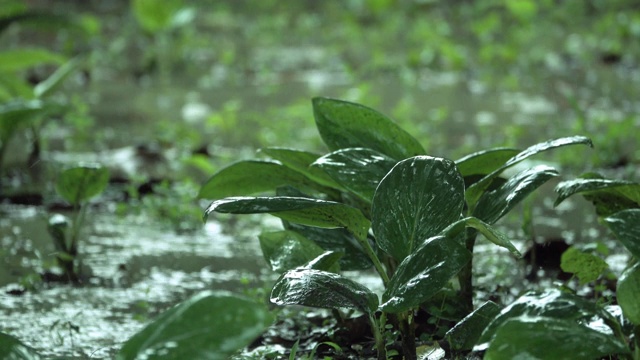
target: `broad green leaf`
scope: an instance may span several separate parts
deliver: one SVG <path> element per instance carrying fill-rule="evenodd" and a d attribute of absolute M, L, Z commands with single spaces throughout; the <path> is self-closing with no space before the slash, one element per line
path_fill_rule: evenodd
<path fill-rule="evenodd" d="M 303 175 L 277 162 L 252 161 L 241 161 L 228 166 L 222 169 L 215 174 L 203 184 L 197 197 L 207 199 L 218 199 L 230 196 L 243 196 L 270 191 L 273 192 L 278 186 L 290 185 L 308 188 L 313 183 Z"/>
<path fill-rule="evenodd" d="M 616 213 L 604 219 L 605 222 L 618 239 L 636 259 L 640 259 L 640 209 L 628 209 Z"/>
<path fill-rule="evenodd" d="M 331 229 L 306 226 L 285 221 L 285 228 L 292 231 L 296 232 L 313 241 L 324 249 L 340 253 L 344 253 L 344 255 L 340 260 L 340 267 L 344 270 L 362 270 L 371 268 L 372 264 L 371 261 L 361 248 L 357 240 L 353 235 L 345 229 Z"/>
<path fill-rule="evenodd" d="M 558 197 L 555 201 L 554 206 L 558 205 L 567 198 L 575 194 L 582 194 L 587 200 L 592 202 L 596 208 L 596 213 L 600 216 L 608 216 L 625 209 L 636 208 L 640 208 L 640 184 L 636 183 L 618 180 L 611 180 L 600 178 L 581 178 L 573 180 L 560 182 L 554 190 L 558 193 Z"/>
<path fill-rule="evenodd" d="M 131 4 L 134 16 L 144 30 L 152 33 L 156 33 L 171 28 L 174 22 L 174 19 L 178 14 L 182 8 L 183 4 L 183 0 L 133 0 Z"/>
<path fill-rule="evenodd" d="M 474 208 L 478 200 L 489 186 L 494 179 L 500 175 L 503 171 L 528 158 L 541 152 L 555 148 L 564 146 L 582 144 L 592 147 L 592 143 L 590 139 L 582 136 L 573 136 L 552 140 L 534 145 L 528 148 L 509 159 L 505 164 L 501 166 L 467 189 L 465 195 L 468 205 L 472 208 Z"/>
<path fill-rule="evenodd" d="M 560 267 L 565 272 L 575 274 L 579 280 L 581 286 L 589 282 L 597 280 L 597 278 L 609 267 L 603 259 L 592 253 L 582 251 L 574 246 L 571 246 L 562 254 Z"/>
<path fill-rule="evenodd" d="M 159 359 L 226 359 L 231 355 L 248 345 L 263 332 L 273 322 L 273 317 L 262 304 L 246 298 L 224 292 L 205 291 L 196 295 L 163 313 L 154 321 L 127 341 L 115 358 L 119 360 L 128 360 L 148 358 Z"/>
<path fill-rule="evenodd" d="M 464 318 L 446 333 L 445 337 L 453 350 L 457 351 L 464 350 L 471 350 L 476 343 L 483 331 L 487 326 L 499 313 L 501 309 L 497 304 L 491 301 L 487 301 Z"/>
<path fill-rule="evenodd" d="M 634 266 L 624 271 L 618 280 L 616 294 L 617 300 L 622 309 L 624 316 L 637 326 L 640 326 L 640 303 L 639 299 L 640 295 L 640 263 L 636 263 Z"/>
<path fill-rule="evenodd" d="M 396 161 L 381 153 L 370 149 L 360 148 L 349 148 L 339 150 L 326 155 L 318 159 L 313 163 L 313 167 L 319 167 L 338 183 L 361 198 L 368 202 L 371 202 L 376 189 L 379 183 L 382 179 L 393 167 L 396 163 Z"/>
<path fill-rule="evenodd" d="M 45 80 L 37 84 L 34 89 L 34 94 L 36 98 L 42 98 L 50 94 L 56 90 L 64 81 L 67 77 L 75 71 L 80 65 L 82 61 L 78 58 L 74 58 L 58 68 L 56 71 Z"/>
<path fill-rule="evenodd" d="M 490 225 L 474 217 L 467 217 L 452 224 L 441 232 L 442 234 L 451 238 L 458 236 L 468 227 L 474 228 L 484 236 L 491 242 L 510 251 L 514 255 L 520 258 L 523 256 L 504 234 L 498 231 Z"/>
<path fill-rule="evenodd" d="M 264 258 L 270 266 L 272 270 L 280 273 L 303 265 L 316 258 L 320 255 L 324 253 L 324 249 L 319 246 L 314 242 L 295 232 L 286 231 L 264 232 L 259 235 L 260 244 Z M 321 269 L 325 271 L 330 269 Z"/>
<path fill-rule="evenodd" d="M 362 311 L 370 314 L 377 310 L 378 304 L 378 297 L 366 287 L 341 275 L 313 269 L 294 269 L 286 272 L 279 278 L 272 289 L 270 301 L 278 305 L 299 305 L 326 308 L 348 308 Z"/>
<path fill-rule="evenodd" d="M 310 167 L 321 155 L 310 152 L 291 149 L 270 147 L 260 149 L 260 152 L 264 153 L 274 159 L 281 162 L 285 166 L 302 174 L 314 181 L 322 185 L 341 190 L 343 188 L 338 184 L 327 174 L 322 169 L 315 167 Z"/>
<path fill-rule="evenodd" d="M 484 356 L 485 360 L 538 359 L 553 360 L 576 359 L 597 359 L 611 355 L 629 353 L 626 344 L 612 334 L 598 331 L 590 327 L 563 319 L 540 316 L 525 316 L 512 317 L 504 322 L 497 331 L 494 338 Z"/>
<path fill-rule="evenodd" d="M 380 183 L 375 193 L 372 204 L 372 224 L 378 246 L 399 262 L 414 251 L 425 240 L 438 234 L 452 223 L 460 219 L 464 203 L 464 185 L 463 180 L 454 163 L 447 159 L 424 156 L 419 156 L 401 161 L 386 175 Z"/>
<path fill-rule="evenodd" d="M 382 303 L 379 308 L 386 312 L 395 313 L 405 311 L 418 306 L 426 300 L 433 296 L 441 289 L 448 284 L 449 280 L 459 272 L 471 259 L 471 253 L 454 238 L 443 236 L 436 236 L 427 240 L 412 253 L 403 260 L 397 268 L 382 297 Z"/>
<path fill-rule="evenodd" d="M 29 347 L 25 345 L 18 339 L 10 335 L 0 332 L 0 352 L 2 359 L 15 360 L 38 360 L 42 358 L 34 350 Z"/>
<path fill-rule="evenodd" d="M 510 148 L 496 148 L 494 149 L 484 150 L 470 154 L 456 161 L 456 164 L 462 176 L 466 177 L 472 175 L 486 175 L 494 171 L 502 166 L 510 159 L 519 153 L 521 150 Z"/>
<path fill-rule="evenodd" d="M 400 160 L 425 153 L 424 149 L 417 140 L 384 115 L 368 107 L 359 104 L 333 99 L 316 97 L 312 101 L 314 116 L 318 130 L 325 144 L 333 151 L 345 148 L 356 148 L 360 147 L 372 149 L 382 153 L 396 160 Z"/>
<path fill-rule="evenodd" d="M 107 168 L 94 164 L 88 164 L 65 170 L 59 176 L 55 188 L 59 195 L 73 205 L 77 205 L 101 193 L 107 186 L 109 178 L 109 172 Z"/>
<path fill-rule="evenodd" d="M 305 225 L 326 228 L 338 228 L 343 227 L 347 229 L 360 239 L 366 239 L 370 223 L 359 210 L 341 203 L 298 197 L 233 197 L 215 201 L 205 210 L 205 217 L 214 212 L 238 214 L 267 213 L 285 220 Z"/>
<path fill-rule="evenodd" d="M 339 262 L 340 258 L 345 254 L 330 251 L 326 251 L 310 261 L 306 264 L 300 267 L 306 269 L 311 269 L 327 271 L 337 273 L 340 271 Z"/>
<path fill-rule="evenodd" d="M 484 192 L 477 204 L 472 215 L 490 224 L 493 224 L 512 209 L 528 195 L 550 179 L 558 175 L 557 171 L 550 167 L 544 165 L 540 165 L 535 167 L 525 170 L 511 177 L 505 183 L 495 190 Z"/>
<path fill-rule="evenodd" d="M 10 72 L 24 70 L 38 65 L 49 64 L 61 65 L 66 61 L 65 57 L 49 51 L 45 49 L 31 48 L 18 48 L 20 49 L 8 50 L 0 52 L 0 72 Z"/>
<path fill-rule="evenodd" d="M 563 292 L 554 288 L 550 288 L 541 293 L 533 292 L 529 292 L 522 296 L 502 310 L 498 316 L 487 326 L 474 350 L 485 350 L 494 337 L 498 329 L 509 319 L 521 316 L 536 317 L 546 317 L 560 320 L 566 323 L 571 323 L 578 324 L 582 326 L 588 326 L 593 323 L 595 328 L 603 325 L 598 325 L 599 321 L 605 324 L 609 324 L 617 322 L 614 317 L 595 303 L 572 294 Z"/>

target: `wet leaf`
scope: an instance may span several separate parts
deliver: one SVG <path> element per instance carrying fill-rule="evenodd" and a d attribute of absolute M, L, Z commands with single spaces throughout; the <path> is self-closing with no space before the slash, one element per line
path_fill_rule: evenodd
<path fill-rule="evenodd" d="M 339 263 L 338 262 L 344 254 L 330 251 L 326 251 L 315 258 L 311 260 L 300 268 L 311 269 L 327 271 L 337 273 L 340 271 Z"/>
<path fill-rule="evenodd" d="M 338 183 L 364 200 L 371 202 L 376 189 L 379 183 L 382 179 L 393 167 L 396 163 L 396 161 L 381 153 L 370 149 L 360 148 L 350 148 L 339 150 L 326 155 L 316 160 L 312 165 L 321 169 L 325 172 Z"/>
<path fill-rule="evenodd" d="M 365 239 L 371 222 L 357 209 L 340 203 L 307 198 L 289 197 L 233 197 L 215 201 L 205 210 L 205 217 L 214 212 L 238 214 L 267 213 L 288 221 L 305 225 L 326 228 L 346 228 L 358 238 Z"/>
<path fill-rule="evenodd" d="M 303 175 L 276 162 L 256 161 L 241 161 L 226 167 L 220 170 L 204 183 L 199 191 L 198 198 L 207 199 L 218 199 L 230 196 L 244 196 L 267 192 L 274 192 L 277 187 L 287 185 L 291 185 L 304 187 L 308 187 L 313 183 Z"/>
<path fill-rule="evenodd" d="M 470 154 L 456 161 L 456 164 L 461 174 L 465 177 L 472 175 L 486 175 L 494 171 L 502 166 L 511 158 L 522 151 L 518 149 L 508 148 L 496 148 L 494 149 L 484 150 Z"/>
<path fill-rule="evenodd" d="M 373 229 L 378 246 L 399 262 L 414 251 L 425 240 L 438 234 L 452 223 L 460 219 L 464 203 L 464 185 L 463 180 L 454 163 L 447 159 L 424 156 L 419 156 L 399 162 L 381 181 L 374 196 L 372 206 L 372 219 Z"/>
<path fill-rule="evenodd" d="M 416 307 L 434 295 L 448 283 L 450 279 L 458 273 L 471 259 L 471 253 L 454 238 L 443 236 L 434 236 L 423 243 L 416 250 L 404 259 L 397 268 L 382 297 L 381 310 L 393 313 L 401 312 Z"/>
<path fill-rule="evenodd" d="M 580 324 L 563 319 L 540 316 L 519 316 L 510 318 L 501 325 L 484 356 L 488 360 L 535 359 L 555 360 L 574 359 L 597 359 L 609 355 L 627 353 L 628 349 L 624 343 L 611 334 L 604 333 Z"/>
<path fill-rule="evenodd" d="M 591 327 L 591 323 L 599 324 L 593 328 L 599 328 L 603 326 L 609 331 L 612 331 L 608 326 L 602 325 L 602 321 L 606 324 L 614 323 L 617 321 L 611 315 L 594 303 L 575 295 L 563 292 L 557 289 L 549 289 L 541 293 L 533 292 L 529 292 L 522 296 L 502 310 L 498 316 L 487 326 L 474 350 L 485 350 L 495 335 L 497 330 L 509 319 L 521 316 L 530 317 L 545 317 L 559 320 L 563 322 L 577 324 L 584 327 Z M 596 321 L 601 318 L 600 322 Z"/>
<path fill-rule="evenodd" d="M 616 294 L 617 300 L 622 310 L 625 317 L 630 321 L 637 326 L 640 326 L 640 263 L 636 263 L 634 266 L 625 270 L 618 280 Z"/>
<path fill-rule="evenodd" d="M 261 152 L 280 162 L 285 166 L 304 175 L 319 184 L 336 189 L 342 190 L 342 187 L 338 184 L 327 174 L 320 168 L 310 166 L 322 155 L 309 152 L 292 149 L 271 147 L 260 149 Z"/>
<path fill-rule="evenodd" d="M 523 171 L 513 176 L 497 189 L 483 193 L 476 206 L 473 213 L 474 216 L 490 224 L 493 224 L 512 209 L 532 192 L 552 178 L 558 175 L 557 171 L 549 166 L 541 165 Z"/>
<path fill-rule="evenodd" d="M 279 278 L 272 289 L 270 301 L 278 305 L 299 305 L 326 308 L 348 308 L 362 311 L 366 313 L 373 313 L 378 308 L 378 299 L 376 295 L 364 286 L 341 275 L 313 269 L 294 269 L 286 272 Z"/>
<path fill-rule="evenodd" d="M 583 174 L 583 178 L 562 182 L 558 184 L 555 190 L 558 194 L 558 198 L 555 201 L 554 206 L 558 205 L 568 197 L 577 194 L 581 194 L 596 207 L 596 213 L 600 216 L 608 216 L 622 210 L 632 208 L 640 208 L 640 184 L 621 180 L 611 180 L 600 178 L 594 178 L 595 175 L 591 175 L 586 179 Z"/>
<path fill-rule="evenodd" d="M 471 350 L 476 343 L 483 331 L 487 326 L 499 313 L 501 309 L 497 304 L 491 301 L 487 301 L 460 321 L 446 333 L 445 337 L 449 343 L 452 349 L 457 351 L 464 350 Z"/>
<path fill-rule="evenodd" d="M 597 279 L 608 267 L 607 263 L 599 257 L 591 253 L 585 252 L 573 246 L 571 246 L 562 254 L 560 267 L 563 271 L 575 274 L 578 278 L 581 285 L 597 280 Z"/>
<path fill-rule="evenodd" d="M 24 345 L 21 341 L 14 337 L 10 335 L 0 332 L 0 352 L 2 359 L 15 360 L 37 360 L 41 359 L 40 355 L 28 346 Z"/>
<path fill-rule="evenodd" d="M 628 209 L 616 213 L 604 219 L 605 222 L 618 239 L 636 259 L 640 259 L 640 209 Z"/>
<path fill-rule="evenodd" d="M 312 241 L 295 232 L 286 231 L 264 232 L 259 235 L 260 244 L 264 258 L 270 266 L 272 270 L 280 273 L 303 265 L 323 254 L 326 251 Z M 327 267 L 323 270 L 330 270 Z"/>
<path fill-rule="evenodd" d="M 87 164 L 80 166 L 65 170 L 58 177 L 55 188 L 59 195 L 73 205 L 77 205 L 93 197 L 98 195 L 104 191 L 108 183 L 109 177 L 109 173 L 108 169 L 97 164 Z"/>
<path fill-rule="evenodd" d="M 157 359 L 224 359 L 248 345 L 263 332 L 272 323 L 273 318 L 264 305 L 243 297 L 224 292 L 205 291 L 196 295 L 163 313 L 154 321 L 128 340 L 115 358 L 121 360 L 150 358 Z"/>
<path fill-rule="evenodd" d="M 506 235 L 498 231 L 488 224 L 474 217 L 467 217 L 452 224 L 441 233 L 451 238 L 461 235 L 464 230 L 468 227 L 476 229 L 490 241 L 496 245 L 503 247 L 510 251 L 514 255 L 520 258 L 522 255 L 510 241 Z"/>
<path fill-rule="evenodd" d="M 592 147 L 592 143 L 590 139 L 582 136 L 574 136 L 555 139 L 534 145 L 528 148 L 514 156 L 501 166 L 468 188 L 465 195 L 468 204 L 471 208 L 475 207 L 476 203 L 492 182 L 497 177 L 505 170 L 526 159 L 541 152 L 555 148 L 565 146 L 582 144 Z"/>
<path fill-rule="evenodd" d="M 359 104 L 333 99 L 316 97 L 312 101 L 314 116 L 318 130 L 323 140 L 332 151 L 347 148 L 368 148 L 382 153 L 396 160 L 400 160 L 425 153 L 420 143 L 386 116 L 368 107 Z"/>

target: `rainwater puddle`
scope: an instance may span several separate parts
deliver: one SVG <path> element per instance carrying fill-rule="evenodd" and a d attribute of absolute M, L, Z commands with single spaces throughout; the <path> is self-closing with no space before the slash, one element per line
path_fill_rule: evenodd
<path fill-rule="evenodd" d="M 41 289 L 28 291 L 20 295 L 11 295 L 7 292 L 17 287 L 16 283 L 41 269 L 43 263 L 51 261 L 53 249 L 47 234 L 44 209 L 4 205 L 0 210 L 3 215 L 1 233 L 4 253 L 0 270 L 0 314 L 2 320 L 2 331 L 11 334 L 35 349 L 46 358 L 55 357 L 91 359 L 112 358 L 123 342 L 143 327 L 158 314 L 196 292 L 208 289 L 222 289 L 237 292 L 250 291 L 260 284 L 261 270 L 266 268 L 255 239 L 236 239 L 224 234 L 220 224 L 210 220 L 203 230 L 189 234 L 177 234 L 148 219 L 130 219 L 102 213 L 91 213 L 87 226 L 88 232 L 80 246 L 80 253 L 84 255 L 83 264 L 90 268 L 94 276 L 86 285 L 46 284 Z"/>

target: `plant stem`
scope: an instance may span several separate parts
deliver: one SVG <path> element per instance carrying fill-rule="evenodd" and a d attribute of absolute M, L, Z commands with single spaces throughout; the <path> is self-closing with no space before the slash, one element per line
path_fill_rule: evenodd
<path fill-rule="evenodd" d="M 402 335 L 402 342 L 403 356 L 405 360 L 416 360 L 417 358 L 415 338 L 415 324 L 413 320 L 413 313 L 410 309 L 407 313 L 401 314 L 399 323 L 400 331 Z"/>
<path fill-rule="evenodd" d="M 386 288 L 389 281 L 389 278 L 380 261 L 376 255 L 368 240 L 365 235 L 364 239 L 362 239 L 358 236 L 355 236 L 361 245 L 372 262 L 376 270 L 379 274 L 382 279 L 384 287 Z"/>
<path fill-rule="evenodd" d="M 384 331 L 385 321 L 386 323 L 386 317 L 384 312 L 383 312 L 378 323 L 372 313 L 369 313 L 369 319 L 372 330 L 374 336 L 377 352 L 377 356 L 378 360 L 386 360 L 387 356 L 386 351 L 384 339 L 382 336 L 382 331 Z"/>
<path fill-rule="evenodd" d="M 473 282 L 472 284 L 473 276 L 473 251 L 476 239 L 477 232 L 473 229 L 467 229 L 465 244 L 466 249 L 470 252 L 472 256 L 470 261 L 462 268 L 458 275 L 458 279 L 460 284 L 460 293 L 461 301 L 467 313 L 473 311 Z"/>

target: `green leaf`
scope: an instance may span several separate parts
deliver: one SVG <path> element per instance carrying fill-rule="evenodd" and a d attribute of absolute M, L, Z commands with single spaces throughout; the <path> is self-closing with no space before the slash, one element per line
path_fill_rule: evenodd
<path fill-rule="evenodd" d="M 0 332 L 0 354 L 2 354 L 2 359 L 15 360 L 38 360 L 42 358 L 34 350 L 29 347 L 25 345 L 16 338 L 7 334 Z"/>
<path fill-rule="evenodd" d="M 268 213 L 285 220 L 305 225 L 326 228 L 346 228 L 358 238 L 365 239 L 371 223 L 359 210 L 341 203 L 306 198 L 284 197 L 233 197 L 215 201 L 205 210 L 205 217 L 214 212 L 238 214 Z"/>
<path fill-rule="evenodd" d="M 616 295 L 618 303 L 621 307 L 626 318 L 630 320 L 635 326 L 640 326 L 640 301 L 638 300 L 640 296 L 640 263 L 636 263 L 633 267 L 629 268 L 623 272 L 618 281 L 617 286 Z"/>
<path fill-rule="evenodd" d="M 616 236 L 618 239 L 636 259 L 640 259 L 640 209 L 628 209 L 616 213 L 604 219 L 606 224 Z"/>
<path fill-rule="evenodd" d="M 494 224 L 498 220 L 506 214 L 525 198 L 525 197 L 552 178 L 558 175 L 557 171 L 550 167 L 544 165 L 541 165 L 525 170 L 511 177 L 505 183 L 495 190 L 483 193 L 476 206 L 473 213 L 474 216 L 490 224 Z"/>
<path fill-rule="evenodd" d="M 226 359 L 231 355 L 248 345 L 263 332 L 273 322 L 273 317 L 262 304 L 239 296 L 223 292 L 206 291 L 196 295 L 160 315 L 157 319 L 127 341 L 121 349 L 116 359 L 123 360 L 148 358 L 159 359 Z"/>
<path fill-rule="evenodd" d="M 464 318 L 446 333 L 445 337 L 453 350 L 457 351 L 464 350 L 471 350 L 476 343 L 483 331 L 487 326 L 499 313 L 501 309 L 497 304 L 491 301 L 487 301 Z"/>
<path fill-rule="evenodd" d="M 264 258 L 270 266 L 272 270 L 280 273 L 303 265 L 316 258 L 320 255 L 324 253 L 325 250 L 312 241 L 295 232 L 286 231 L 264 232 L 259 235 L 260 244 Z"/>
<path fill-rule="evenodd" d="M 454 163 L 447 159 L 424 156 L 419 156 L 399 162 L 381 181 L 374 195 L 372 206 L 372 219 L 373 229 L 378 246 L 399 262 L 414 251 L 423 241 L 438 234 L 452 223 L 460 219 L 464 203 L 464 185 L 463 180 Z"/>
<path fill-rule="evenodd" d="M 378 304 L 378 297 L 366 287 L 354 281 L 340 275 L 313 269 L 294 269 L 286 272 L 279 278 L 272 289 L 270 301 L 278 305 L 299 305 L 326 308 L 348 308 L 362 311 L 370 314 L 377 310 Z"/>
<path fill-rule="evenodd" d="M 44 49 L 32 48 L 19 48 L 0 52 L 0 72 L 9 72 L 25 70 L 38 65 L 49 64 L 61 65 L 66 61 L 65 57 Z"/>
<path fill-rule="evenodd" d="M 310 152 L 291 149 L 271 147 L 260 149 L 260 152 L 264 153 L 275 160 L 279 161 L 285 166 L 304 175 L 319 184 L 336 189 L 342 190 L 342 187 L 338 184 L 327 174 L 322 169 L 311 166 L 321 155 Z"/>
<path fill-rule="evenodd" d="M 79 58 L 74 58 L 58 68 L 58 69 L 45 80 L 37 84 L 34 89 L 34 93 L 37 98 L 41 98 L 45 97 L 55 91 L 64 81 L 64 80 L 78 68 L 83 61 Z"/>
<path fill-rule="evenodd" d="M 370 149 L 360 148 L 350 148 L 339 150 L 326 155 L 316 160 L 312 165 L 320 168 L 338 183 L 361 198 L 368 202 L 371 202 L 376 189 L 379 183 L 382 179 L 393 167 L 396 163 L 396 161 L 381 153 Z"/>
<path fill-rule="evenodd" d="M 597 280 L 597 279 L 608 267 L 607 263 L 599 257 L 591 253 L 585 252 L 573 246 L 571 246 L 562 254 L 560 267 L 563 271 L 574 274 L 578 277 L 581 286 L 589 282 Z"/>
<path fill-rule="evenodd" d="M 448 284 L 449 280 L 459 272 L 471 259 L 471 253 L 454 238 L 450 238 L 446 236 L 435 236 L 422 243 L 420 247 L 404 259 L 397 268 L 382 297 L 382 303 L 380 309 L 387 312 L 395 313 L 405 311 L 418 306 L 431 297 Z"/>
<path fill-rule="evenodd" d="M 203 184 L 198 194 L 198 198 L 211 199 L 218 199 L 230 196 L 243 196 L 266 192 L 273 192 L 277 187 L 287 185 L 295 185 L 303 187 L 308 187 L 313 184 L 303 175 L 279 163 L 275 162 L 255 161 L 254 160 L 237 162 L 224 168 L 219 171 Z"/>
<path fill-rule="evenodd" d="M 521 316 L 536 317 L 546 317 L 560 320 L 566 323 L 578 324 L 582 326 L 587 326 L 592 323 L 597 324 L 599 320 L 607 324 L 617 323 L 614 317 L 596 304 L 592 302 L 572 294 L 563 292 L 557 289 L 553 288 L 540 293 L 534 292 L 529 292 L 522 296 L 502 310 L 500 314 L 487 326 L 474 350 L 485 350 L 494 337 L 498 329 L 509 319 Z"/>
<path fill-rule="evenodd" d="M 505 164 L 510 159 L 519 153 L 522 150 L 509 148 L 496 148 L 494 149 L 484 150 L 470 154 L 456 161 L 456 164 L 461 174 L 465 177 L 472 175 L 486 175 L 496 170 Z"/>
<path fill-rule="evenodd" d="M 55 188 L 59 195 L 73 205 L 78 205 L 82 202 L 102 193 L 108 184 L 109 177 L 109 173 L 108 169 L 96 164 L 87 164 L 81 166 L 65 170 L 59 176 Z"/>
<path fill-rule="evenodd" d="M 616 337 L 609 333 L 604 332 L 573 322 L 562 319 L 539 316 L 526 316 L 512 317 L 503 323 L 497 331 L 494 338 L 484 356 L 488 360 L 535 359 L 555 360 L 574 359 L 599 359 L 608 355 L 628 353 L 626 345 Z"/>
<path fill-rule="evenodd" d="M 587 200 L 592 202 L 596 208 L 596 213 L 600 216 L 608 216 L 625 209 L 636 208 L 640 208 L 640 184 L 636 183 L 618 180 L 611 180 L 599 178 L 581 178 L 573 180 L 560 182 L 554 190 L 558 193 L 558 197 L 555 201 L 554 206 L 558 205 L 568 197 L 578 193 L 583 195 Z"/>
<path fill-rule="evenodd" d="M 330 251 L 326 251 L 315 258 L 311 260 L 300 268 L 307 269 L 312 269 L 332 272 L 337 273 L 340 271 L 339 262 L 340 258 L 345 254 Z"/>
<path fill-rule="evenodd" d="M 171 28 L 175 18 L 179 13 L 183 5 L 183 0 L 133 0 L 131 4 L 133 12 L 137 20 L 143 29 L 153 34 Z"/>
<path fill-rule="evenodd" d="M 359 104 L 333 99 L 316 97 L 312 100 L 314 115 L 318 130 L 325 144 L 333 151 L 345 148 L 369 148 L 382 153 L 396 160 L 400 160 L 425 153 L 424 149 L 417 140 L 384 115 L 368 107 Z"/>
<path fill-rule="evenodd" d="M 506 163 L 495 170 L 474 184 L 466 190 L 466 198 L 468 205 L 472 208 L 474 208 L 478 200 L 490 185 L 494 179 L 498 177 L 503 171 L 528 158 L 541 152 L 555 148 L 564 146 L 582 144 L 592 147 L 592 143 L 590 139 L 582 136 L 573 136 L 552 140 L 534 145 L 528 148 L 509 159 Z"/>
<path fill-rule="evenodd" d="M 488 224 L 474 217 L 467 217 L 452 224 L 441 233 L 451 238 L 461 235 L 464 230 L 468 227 L 474 228 L 482 234 L 491 242 L 510 251 L 514 255 L 521 258 L 522 254 L 517 249 L 509 240 L 506 235 L 498 231 Z"/>

